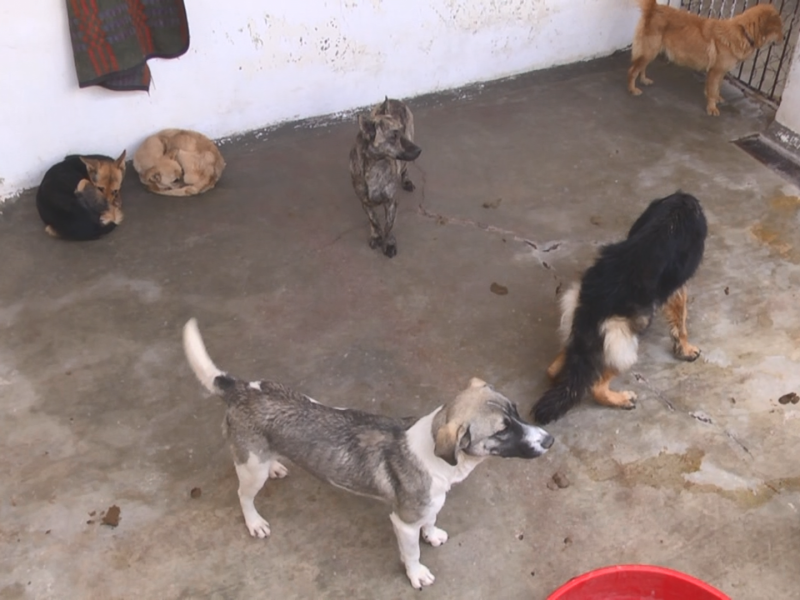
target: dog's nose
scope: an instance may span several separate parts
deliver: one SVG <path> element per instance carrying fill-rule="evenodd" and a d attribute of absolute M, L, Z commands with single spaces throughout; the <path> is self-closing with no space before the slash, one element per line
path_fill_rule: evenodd
<path fill-rule="evenodd" d="M 554 441 L 554 437 L 549 434 L 547 434 L 542 441 L 541 444 L 545 449 L 548 449 L 553 445 Z"/>

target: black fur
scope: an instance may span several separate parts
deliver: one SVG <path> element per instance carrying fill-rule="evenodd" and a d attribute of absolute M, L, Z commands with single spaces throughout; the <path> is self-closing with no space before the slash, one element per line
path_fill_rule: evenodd
<path fill-rule="evenodd" d="M 603 247 L 597 260 L 584 274 L 561 375 L 556 385 L 546 392 L 531 411 L 536 422 L 544 424 L 559 418 L 578 403 L 586 392 L 599 378 L 604 368 L 604 341 L 600 331 L 601 322 L 615 316 L 631 318 L 648 317 L 693 276 L 702 259 L 707 231 L 707 223 L 699 202 L 695 197 L 679 191 L 665 198 L 654 200 L 632 226 L 626 240 Z"/>
<path fill-rule="evenodd" d="M 43 222 L 51 227 L 63 238 L 73 240 L 91 240 L 96 239 L 110 232 L 117 226 L 114 222 L 103 224 L 100 219 L 102 214 L 108 208 L 104 198 L 90 184 L 82 193 L 76 193 L 76 188 L 81 180 L 89 178 L 87 168 L 78 155 L 69 155 L 61 162 L 54 165 L 46 172 L 37 192 L 36 198 L 37 208 Z M 84 158 L 115 160 L 109 157 L 101 155 L 88 155 Z"/>

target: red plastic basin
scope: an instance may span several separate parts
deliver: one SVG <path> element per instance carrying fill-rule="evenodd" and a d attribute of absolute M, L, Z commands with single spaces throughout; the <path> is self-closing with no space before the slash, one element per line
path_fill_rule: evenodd
<path fill-rule="evenodd" d="M 598 569 L 573 578 L 550 595 L 547 600 L 732 600 L 728 596 L 696 578 L 677 571 L 662 567 L 646 565 L 618 565 Z"/>

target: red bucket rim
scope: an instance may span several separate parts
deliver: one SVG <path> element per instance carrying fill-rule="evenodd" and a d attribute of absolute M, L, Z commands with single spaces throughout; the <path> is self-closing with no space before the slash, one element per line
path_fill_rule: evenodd
<path fill-rule="evenodd" d="M 668 568 L 654 565 L 634 564 L 615 565 L 599 568 L 574 577 L 557 589 L 549 596 L 547 600 L 557 600 L 567 593 L 575 590 L 588 581 L 607 574 L 623 572 L 628 573 L 646 573 L 656 575 L 664 575 L 675 578 L 696 586 L 701 590 L 715 596 L 721 600 L 731 600 L 731 598 L 712 586 L 703 581 L 685 573 Z"/>

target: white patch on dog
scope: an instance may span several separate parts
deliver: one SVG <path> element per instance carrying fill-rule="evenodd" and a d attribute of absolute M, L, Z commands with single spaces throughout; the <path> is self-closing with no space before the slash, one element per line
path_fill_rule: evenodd
<path fill-rule="evenodd" d="M 484 458 L 474 457 L 461 453 L 457 465 L 451 466 L 443 459 L 436 457 L 434 440 L 431 433 L 433 420 L 441 408 L 441 406 L 430 414 L 420 419 L 407 431 L 406 436 L 409 448 L 432 477 L 432 484 L 430 492 L 431 502 L 437 502 L 441 496 L 441 503 L 433 514 L 437 514 L 444 502 L 445 496 L 453 484 L 463 481 Z"/>
<path fill-rule="evenodd" d="M 308 396 L 304 396 L 306 399 L 315 404 L 321 405 L 323 404 L 319 402 L 312 398 Z M 336 410 L 348 410 L 347 408 L 337 407 L 327 407 Z"/>
<path fill-rule="evenodd" d="M 563 293 L 562 297 L 560 298 L 561 318 L 559 329 L 559 334 L 562 340 L 562 344 L 566 345 L 570 336 L 572 328 L 574 313 L 578 305 L 580 290 L 580 282 L 572 283 L 567 291 Z"/>
<path fill-rule="evenodd" d="M 214 392 L 215 388 L 214 381 L 216 377 L 223 374 L 214 364 L 207 353 L 206 349 L 199 331 L 196 320 L 192 317 L 185 325 L 183 331 L 183 339 L 184 347 L 188 362 L 196 376 L 203 385 L 209 391 Z"/>
<path fill-rule="evenodd" d="M 249 383 L 249 387 L 252 389 L 256 390 L 261 391 L 261 385 L 260 381 L 254 381 Z"/>
<path fill-rule="evenodd" d="M 525 424 L 525 434 L 524 441 L 536 450 L 542 453 L 546 453 L 548 449 L 543 446 L 543 441 L 551 437 L 546 431 L 538 427 Z"/>
<path fill-rule="evenodd" d="M 627 319 L 620 317 L 611 317 L 600 324 L 600 332 L 604 339 L 604 359 L 607 367 L 613 368 L 620 372 L 626 371 L 638 361 L 638 337 L 631 329 Z"/>

